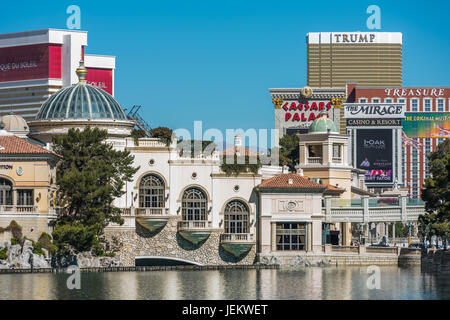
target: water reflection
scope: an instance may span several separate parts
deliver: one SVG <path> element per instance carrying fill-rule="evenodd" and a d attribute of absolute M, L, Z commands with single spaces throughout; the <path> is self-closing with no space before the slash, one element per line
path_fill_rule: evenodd
<path fill-rule="evenodd" d="M 215 299 L 219 300 L 248 299 L 328 299 L 450 299 L 450 275 L 421 274 L 419 268 L 380 267 L 381 275 L 381 288 L 370 290 L 367 286 L 368 273 L 366 267 L 331 267 L 327 268 L 309 268 L 273 270 L 232 270 L 198 271 L 115 272 L 107 273 L 81 273 L 81 290 L 69 290 L 66 285 L 68 274 L 0 274 L 0 299 L 99 299 L 103 300 L 128 299 L 163 299 L 170 300 L 193 299 Z"/>

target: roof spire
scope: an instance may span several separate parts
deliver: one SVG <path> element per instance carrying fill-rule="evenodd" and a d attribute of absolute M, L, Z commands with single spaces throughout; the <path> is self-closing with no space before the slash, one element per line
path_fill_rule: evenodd
<path fill-rule="evenodd" d="M 87 70 L 84 65 L 84 61 L 82 60 L 81 59 L 79 66 L 76 70 L 76 73 L 79 79 L 79 83 L 86 83 L 85 76 L 86 78 Z"/>

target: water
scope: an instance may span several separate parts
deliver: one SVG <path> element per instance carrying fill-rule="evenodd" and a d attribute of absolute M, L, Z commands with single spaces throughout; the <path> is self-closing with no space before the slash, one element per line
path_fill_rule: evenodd
<path fill-rule="evenodd" d="M 209 271 L 172 271 L 81 273 L 81 290 L 69 290 L 66 285 L 68 274 L 0 274 L 0 299 L 52 299 L 106 299 L 167 299 L 171 300 L 194 299 L 252 299 L 329 299 L 450 299 L 450 275 L 441 275 L 421 274 L 420 268 L 380 267 L 381 273 L 380 290 L 368 289 L 367 284 L 368 275 L 366 267 L 329 267 L 325 268 L 306 268 L 295 270 L 231 270 Z"/>

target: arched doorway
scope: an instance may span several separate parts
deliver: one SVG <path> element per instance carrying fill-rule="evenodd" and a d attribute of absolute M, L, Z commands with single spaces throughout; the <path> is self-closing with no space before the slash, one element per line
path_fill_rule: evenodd
<path fill-rule="evenodd" d="M 0 205 L 12 205 L 12 193 L 13 195 L 12 186 L 12 182 L 6 179 L 2 178 L 0 178 Z"/>
<path fill-rule="evenodd" d="M 233 200 L 228 202 L 225 208 L 224 213 L 224 223 L 225 233 L 229 234 L 230 233 L 234 234 L 235 233 L 249 233 L 249 209 L 247 205 L 243 202 L 239 200 Z"/>
<path fill-rule="evenodd" d="M 205 193 L 200 189 L 195 187 L 191 187 L 184 191 L 182 199 L 182 219 L 185 221 L 203 221 L 207 220 L 207 197 Z"/>
<path fill-rule="evenodd" d="M 162 178 L 154 174 L 150 174 L 143 177 L 139 185 L 139 208 L 165 208 L 165 198 L 164 194 L 165 188 L 164 182 Z"/>

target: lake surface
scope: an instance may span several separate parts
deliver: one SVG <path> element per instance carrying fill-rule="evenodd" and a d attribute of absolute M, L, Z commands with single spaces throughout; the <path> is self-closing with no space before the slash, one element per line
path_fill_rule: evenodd
<path fill-rule="evenodd" d="M 422 274 L 419 267 L 406 268 L 390 267 L 380 267 L 380 289 L 368 289 L 367 282 L 372 273 L 368 274 L 367 267 L 315 267 L 292 270 L 266 270 L 171 271 L 81 273 L 81 289 L 69 290 L 66 283 L 70 274 L 0 274 L 0 300 L 21 299 L 59 300 L 72 299 L 138 299 L 152 300 L 157 299 L 179 300 L 186 299 L 224 299 L 228 300 L 239 299 L 296 299 L 300 300 L 317 299 L 333 300 L 340 299 L 450 299 L 450 275 L 442 275 Z"/>

